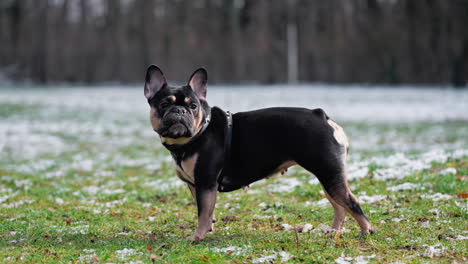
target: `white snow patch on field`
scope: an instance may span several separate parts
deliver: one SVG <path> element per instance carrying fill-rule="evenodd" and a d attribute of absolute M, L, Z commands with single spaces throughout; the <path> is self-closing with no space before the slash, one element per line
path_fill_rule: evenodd
<path fill-rule="evenodd" d="M 116 250 L 117 257 L 121 259 L 122 260 L 124 260 L 131 256 L 138 255 L 142 254 L 142 253 L 134 249 L 131 249 L 125 248 L 121 250 Z"/>
<path fill-rule="evenodd" d="M 306 201 L 305 205 L 310 205 L 314 207 L 318 207 L 321 208 L 325 207 L 329 205 L 331 205 L 327 198 L 324 198 L 320 200 L 315 202 Z"/>
<path fill-rule="evenodd" d="M 291 178 L 283 177 L 279 183 L 270 185 L 268 189 L 272 192 L 285 192 L 290 193 L 288 192 L 293 192 L 295 188 L 305 184 L 295 178 Z"/>
<path fill-rule="evenodd" d="M 430 258 L 439 257 L 447 250 L 447 247 L 442 247 L 441 244 L 438 243 L 438 244 L 427 246 L 427 248 L 424 253 L 424 257 L 425 256 Z"/>
<path fill-rule="evenodd" d="M 395 186 L 387 187 L 387 190 L 392 191 L 410 190 L 420 189 L 421 187 L 422 186 L 413 183 L 405 182 L 407 183 L 400 184 Z"/>
<path fill-rule="evenodd" d="M 306 85 L 286 86 L 282 85 L 266 86 L 247 86 L 241 88 L 224 86 L 219 89 L 211 89 L 208 99 L 211 105 L 217 105 L 233 111 L 244 111 L 258 108 L 276 106 L 294 106 L 310 108 L 319 107 L 325 109 L 328 114 L 336 120 L 357 121 L 370 121 L 375 120 L 388 122 L 450 120 L 467 120 L 468 107 L 466 103 L 468 99 L 468 91 L 452 89 L 430 89 L 406 87 L 401 87 L 397 89 L 393 87 L 375 86 L 364 87 L 314 84 L 315 85 Z M 259 94 L 263 95 L 261 100 L 256 100 Z"/>
<path fill-rule="evenodd" d="M 286 223 L 281 225 L 284 230 L 287 231 L 296 231 L 300 233 L 306 233 L 313 229 L 313 227 L 312 225 L 308 223 L 304 224 L 300 224 L 293 226 Z"/>
<path fill-rule="evenodd" d="M 143 186 L 150 188 L 153 190 L 164 191 L 166 191 L 181 187 L 182 186 L 186 186 L 186 183 L 177 178 L 173 178 L 169 179 L 158 179 L 154 181 L 144 183 Z"/>
<path fill-rule="evenodd" d="M 286 262 L 292 258 L 292 255 L 289 253 L 285 251 L 282 251 L 278 252 L 272 252 L 272 253 L 268 255 L 264 255 L 258 258 L 253 259 L 252 262 L 253 263 L 262 263 L 274 261 L 275 259 L 280 258 L 281 260 L 281 262 Z"/>
<path fill-rule="evenodd" d="M 89 225 L 77 225 L 73 226 L 68 226 L 64 228 L 58 228 L 56 231 L 60 233 L 77 234 L 88 234 L 89 232 Z M 81 222 L 77 222 L 78 224 Z"/>
<path fill-rule="evenodd" d="M 0 121 L 0 156 L 19 159 L 32 159 L 47 153 L 57 155 L 65 152 L 76 151 L 80 142 L 93 142 L 92 146 L 102 152 L 112 152 L 119 148 L 136 144 L 146 144 L 153 141 L 156 149 L 158 140 L 147 119 L 149 108 L 140 87 L 104 87 L 100 88 L 82 87 L 64 87 L 60 89 L 0 89 L 0 104 L 17 104 L 28 107 L 37 107 L 30 113 L 13 114 Z M 394 122 L 442 121 L 451 120 L 468 120 L 468 103 L 468 90 L 401 87 L 397 89 L 388 87 L 372 87 L 321 85 L 304 85 L 288 86 L 276 85 L 274 86 L 210 87 L 209 105 L 216 105 L 233 112 L 250 110 L 273 106 L 289 106 L 313 108 L 321 107 L 336 121 Z M 352 148 L 375 146 L 384 136 L 394 149 L 402 149 L 408 146 L 419 145 L 419 149 L 433 147 L 433 144 L 427 145 L 428 138 L 433 139 L 447 132 L 442 128 L 431 127 L 429 133 L 423 133 L 422 139 L 414 138 L 416 142 L 407 143 L 397 132 L 377 133 L 373 131 L 356 141 L 351 140 Z M 455 142 L 451 146 L 456 149 L 467 142 Z M 255 100 L 258 94 L 262 95 L 263 100 Z M 66 140 L 67 136 L 75 140 Z M 468 132 L 467 129 L 458 133 Z"/>
<path fill-rule="evenodd" d="M 360 161 L 351 165 L 349 169 L 349 179 L 357 179 L 365 177 L 368 175 L 368 165 L 376 164 L 385 168 L 374 169 L 374 180 L 402 179 L 418 171 L 431 168 L 433 162 L 437 162 L 441 163 L 446 161 L 450 158 L 460 158 L 464 156 L 468 156 L 468 149 L 459 149 L 461 150 L 451 151 L 436 150 L 427 152 L 420 155 L 412 156 L 411 157 L 403 153 L 398 153 L 388 156 L 389 157 L 381 156 L 375 157 L 365 161 Z"/>
<path fill-rule="evenodd" d="M 246 252 L 249 252 L 251 247 L 249 246 L 244 247 L 234 246 L 228 246 L 230 247 L 218 248 L 213 248 L 212 251 L 215 252 L 219 252 L 226 253 L 234 255 L 244 255 L 248 253 Z"/>
<path fill-rule="evenodd" d="M 31 204 L 35 202 L 35 200 L 20 200 L 18 201 L 4 204 L 0 205 L 5 208 L 15 208 L 25 204 Z"/>
<path fill-rule="evenodd" d="M 370 255 L 368 256 L 347 257 L 343 257 L 343 256 L 336 259 L 335 258 L 335 263 L 340 264 L 365 264 L 369 263 L 369 260 L 375 258 L 375 255 Z"/>
<path fill-rule="evenodd" d="M 358 198 L 358 200 L 365 204 L 368 203 L 373 203 L 384 200 L 388 198 L 386 195 L 370 195 L 372 196 L 364 195 L 359 195 Z"/>
<path fill-rule="evenodd" d="M 435 193 L 433 194 L 424 194 L 420 196 L 425 199 L 429 199 L 436 202 L 437 201 L 446 200 L 450 200 L 455 198 L 456 197 L 451 195 L 439 193 Z"/>
<path fill-rule="evenodd" d="M 125 190 L 121 189 L 108 189 L 104 187 L 91 186 L 88 186 L 83 188 L 82 187 L 82 191 L 86 192 L 91 195 L 101 194 L 105 195 L 109 195 L 125 193 Z"/>
<path fill-rule="evenodd" d="M 456 174 L 457 172 L 457 170 L 455 168 L 451 167 L 450 168 L 446 168 L 440 172 L 441 175 Z"/>
<path fill-rule="evenodd" d="M 0 203 L 3 203 L 13 197 L 17 196 L 20 193 L 16 192 L 14 193 L 12 193 L 6 194 L 2 196 L 0 196 Z M 8 189 L 9 191 L 7 192 L 11 192 L 11 190 L 12 189 Z"/>

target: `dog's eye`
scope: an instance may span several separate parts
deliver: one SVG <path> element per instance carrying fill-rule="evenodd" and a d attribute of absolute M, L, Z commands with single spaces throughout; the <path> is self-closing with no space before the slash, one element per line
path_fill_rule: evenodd
<path fill-rule="evenodd" d="M 194 110 L 197 108 L 197 105 L 193 103 L 192 104 L 191 103 L 189 107 Z"/>
<path fill-rule="evenodd" d="M 170 104 L 166 102 L 162 102 L 164 103 L 160 104 L 160 107 L 163 109 L 167 108 Z"/>

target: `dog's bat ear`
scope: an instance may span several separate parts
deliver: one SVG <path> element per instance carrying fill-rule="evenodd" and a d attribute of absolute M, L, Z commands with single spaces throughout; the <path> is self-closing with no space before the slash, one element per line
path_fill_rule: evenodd
<path fill-rule="evenodd" d="M 167 83 L 162 71 L 157 67 L 158 66 L 152 65 L 148 67 L 146 74 L 145 80 L 144 93 L 145 97 L 149 100 L 163 87 L 164 87 Z"/>
<path fill-rule="evenodd" d="M 207 71 L 203 68 L 199 68 L 192 74 L 188 82 L 188 84 L 196 94 L 199 98 L 204 100 L 206 99 L 207 89 L 207 84 L 208 76 Z"/>

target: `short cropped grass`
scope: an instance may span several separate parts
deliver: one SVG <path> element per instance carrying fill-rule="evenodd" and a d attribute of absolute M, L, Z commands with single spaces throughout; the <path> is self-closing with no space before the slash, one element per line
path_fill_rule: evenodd
<path fill-rule="evenodd" d="M 348 214 L 343 231 L 326 234 L 333 219 L 333 212 L 314 176 L 300 168 L 291 168 L 287 174 L 260 181 L 249 188 L 218 195 L 215 230 L 200 243 L 191 243 L 186 238 L 193 234 L 197 226 L 196 209 L 188 189 L 176 177 L 168 152 L 162 148 L 144 116 L 110 116 L 110 111 L 82 108 L 76 115 L 68 107 L 43 105 L 39 102 L 28 105 L 5 104 L 0 107 L 0 122 L 3 127 L 13 127 L 18 135 L 8 134 L 0 161 L 0 262 L 7 263 L 366 263 L 464 263 L 468 257 L 467 243 L 468 235 L 467 222 L 468 163 L 466 134 L 468 123 L 463 121 L 446 121 L 388 124 L 367 122 L 343 122 L 351 140 L 350 171 L 350 185 L 377 232 L 366 238 L 359 238 L 359 226 Z"/>

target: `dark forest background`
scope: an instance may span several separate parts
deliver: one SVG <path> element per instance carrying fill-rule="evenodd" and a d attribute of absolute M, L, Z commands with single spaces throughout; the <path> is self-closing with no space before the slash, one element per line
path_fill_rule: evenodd
<path fill-rule="evenodd" d="M 162 68 L 170 80 L 185 81 L 195 67 L 204 66 L 208 69 L 211 82 L 226 83 L 256 82 L 263 83 L 283 83 L 288 81 L 346 83 L 350 82 L 399 84 L 404 83 L 428 83 L 464 85 L 468 75 L 468 0 L 172 0 L 0 0 L 0 72 L 13 80 L 27 80 L 42 83 L 65 82 L 92 83 L 115 81 L 126 83 L 141 82 L 147 65 L 155 63 Z M 291 56 L 294 70 L 292 80 L 288 73 Z M 290 28 L 295 33 L 288 37 Z"/>

